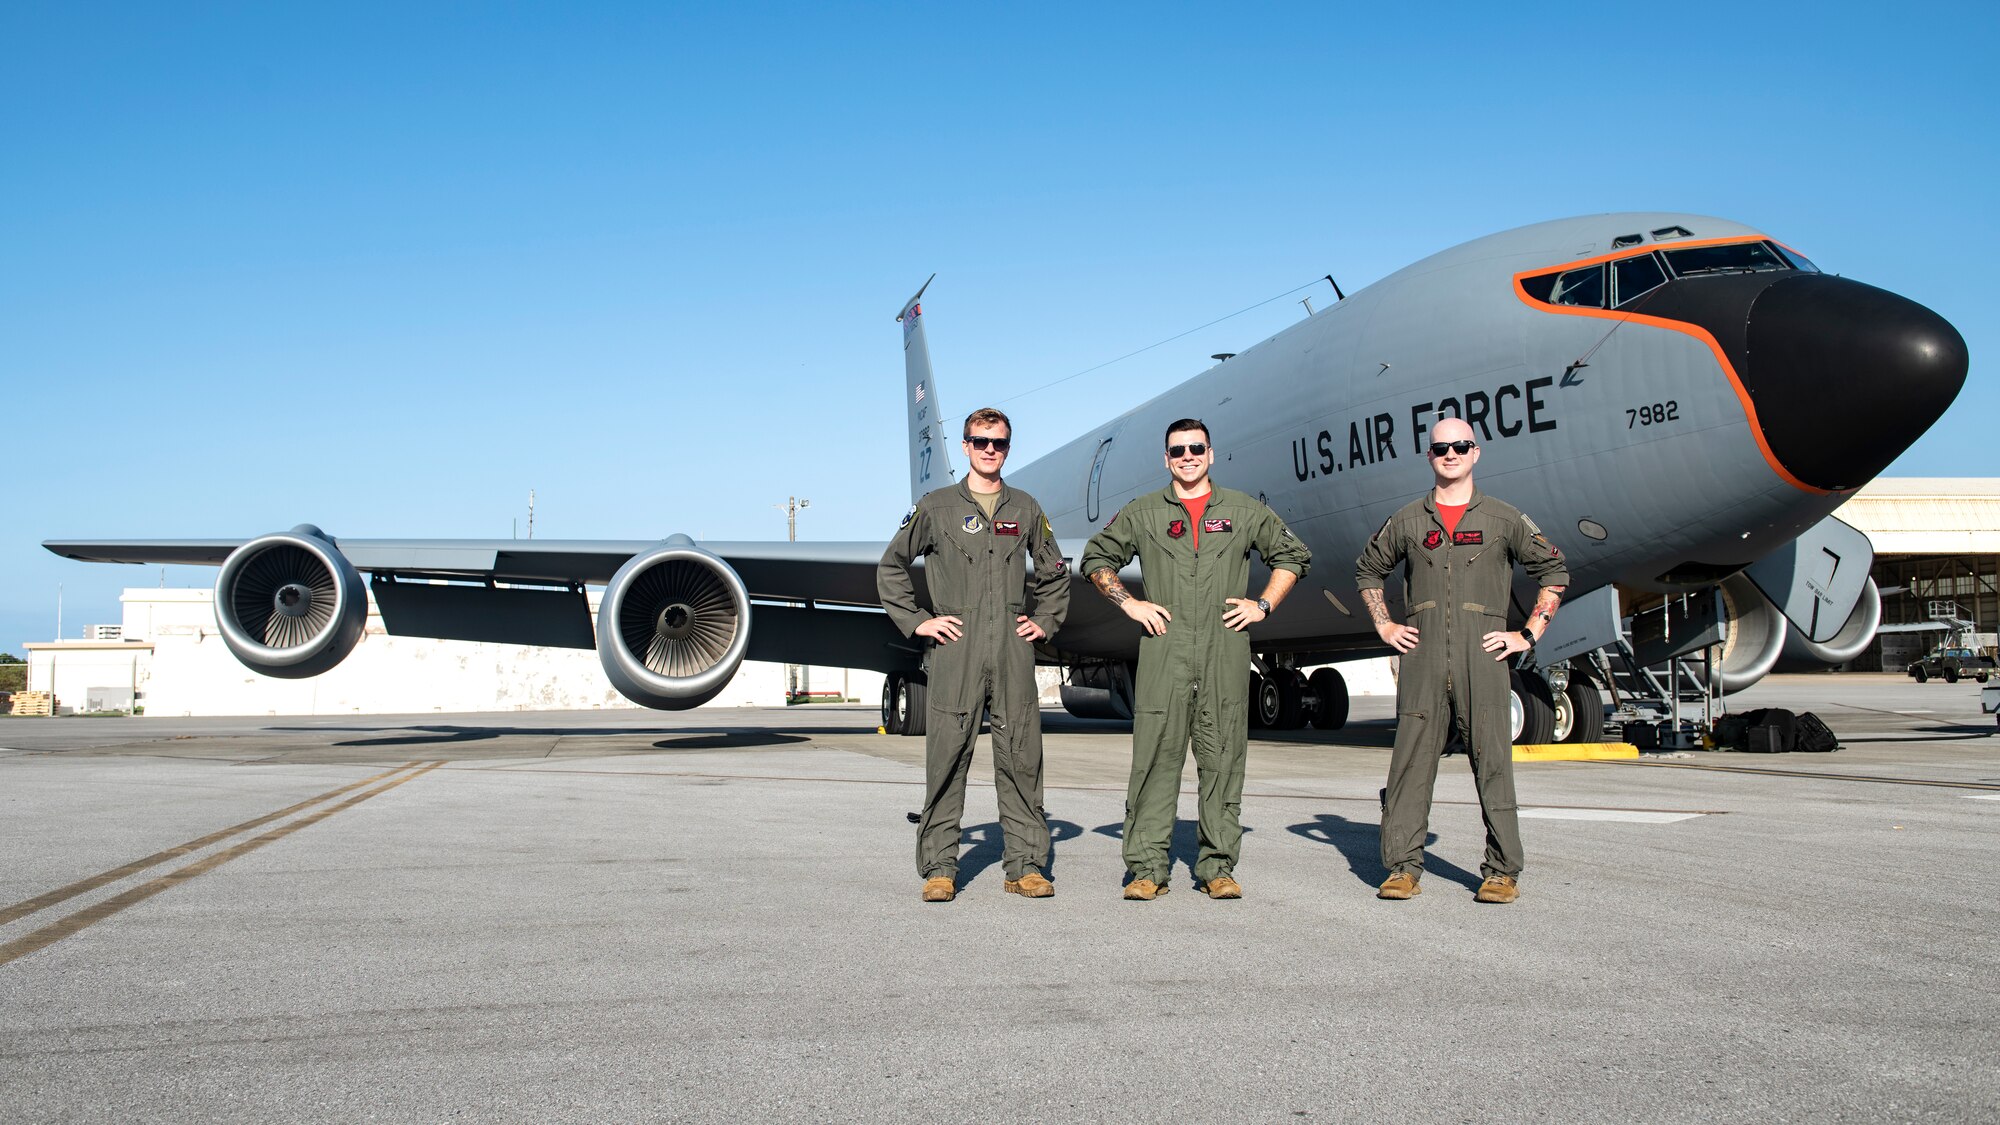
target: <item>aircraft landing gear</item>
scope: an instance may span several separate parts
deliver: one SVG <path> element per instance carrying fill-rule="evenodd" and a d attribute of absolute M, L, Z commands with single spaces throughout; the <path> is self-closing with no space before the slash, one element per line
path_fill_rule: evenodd
<path fill-rule="evenodd" d="M 1349 715 L 1349 697 L 1344 678 L 1339 672 L 1331 668 L 1319 668 L 1308 677 L 1308 687 L 1313 700 L 1311 722 L 1317 729 L 1334 730 L 1343 728 Z"/>
<path fill-rule="evenodd" d="M 1306 677 L 1295 669 L 1276 666 L 1266 661 L 1267 670 L 1264 674 L 1252 673 L 1251 685 L 1249 725 L 1261 729 L 1286 730 L 1298 729 L 1304 725 L 1308 706 Z"/>
<path fill-rule="evenodd" d="M 1574 672 L 1562 691 L 1551 693 L 1554 712 L 1552 740 L 1559 743 L 1594 743 L 1602 740 L 1604 723 L 1602 695 L 1597 687 Z"/>
<path fill-rule="evenodd" d="M 904 673 L 892 673 L 885 677 L 882 704 L 882 725 L 887 734 L 921 736 L 926 733 L 927 683 L 920 675 L 913 677 Z"/>
<path fill-rule="evenodd" d="M 1268 658 L 1262 661 L 1265 671 L 1251 675 L 1249 724 L 1253 729 L 1296 730 L 1310 724 L 1322 730 L 1339 729 L 1345 725 L 1349 710 L 1349 700 L 1344 678 L 1332 668 L 1319 668 L 1309 678 L 1296 668 L 1278 666 Z"/>
<path fill-rule="evenodd" d="M 1547 682 L 1537 673 L 1514 669 L 1510 671 L 1511 723 L 1512 742 L 1516 745 L 1539 745 L 1551 742 L 1555 723 L 1555 706 L 1552 692 Z"/>

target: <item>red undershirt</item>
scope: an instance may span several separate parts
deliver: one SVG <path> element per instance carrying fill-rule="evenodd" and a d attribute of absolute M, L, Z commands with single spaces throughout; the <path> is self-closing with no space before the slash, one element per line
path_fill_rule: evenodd
<path fill-rule="evenodd" d="M 1453 535 L 1462 516 L 1469 504 L 1449 505 L 1438 503 L 1436 507 L 1440 521 L 1447 535 Z"/>
<path fill-rule="evenodd" d="M 1181 502 L 1188 513 L 1193 546 L 1199 550 L 1200 526 L 1207 504 L 1212 496 L 1212 491 L 1193 498 L 1183 498 Z"/>

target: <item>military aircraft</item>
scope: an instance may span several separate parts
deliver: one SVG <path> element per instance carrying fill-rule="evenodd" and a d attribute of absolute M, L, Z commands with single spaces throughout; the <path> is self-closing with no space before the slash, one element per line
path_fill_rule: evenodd
<path fill-rule="evenodd" d="M 1386 651 L 1361 610 L 1351 566 L 1365 540 L 1393 510 L 1427 488 L 1426 434 L 1438 417 L 1464 418 L 1482 443 L 1479 486 L 1527 511 L 1568 555 L 1572 580 L 1565 609 L 1514 682 L 1518 741 L 1592 740 L 1601 728 L 1610 649 L 1647 664 L 1713 645 L 1717 687 L 1735 691 L 1766 674 L 1787 649 L 1833 664 L 1854 657 L 1872 638 L 1881 614 L 1866 537 L 1829 514 L 1910 445 L 1954 401 L 1969 368 L 1965 341 L 1942 317 L 1906 298 L 1822 271 L 1792 247 L 1741 223 L 1689 214 L 1620 213 L 1545 222 L 1470 241 L 1400 270 L 1007 474 L 1041 501 L 1069 558 L 1131 497 L 1165 486 L 1160 441 L 1169 420 L 1202 417 L 1218 450 L 1216 479 L 1262 497 L 1315 553 L 1315 568 L 1278 614 L 1253 628 L 1257 720 L 1274 727 L 1343 725 L 1347 693 L 1337 668 L 1300 669 Z M 764 542 L 343 539 L 303 524 L 287 532 L 230 540 L 47 542 L 48 550 L 81 561 L 220 565 L 215 608 L 224 642 L 245 665 L 268 676 L 305 677 L 331 669 L 355 647 L 367 619 L 363 570 L 391 634 L 597 649 L 610 682 L 635 704 L 683 710 L 715 697 L 745 658 L 884 671 L 884 725 L 900 734 L 923 732 L 924 650 L 891 627 L 874 594 L 881 542 Z M 1138 629 L 1076 575 L 1070 617 L 1038 656 L 1064 668 L 1063 702 L 1077 715 L 1128 718 Z M 912 497 L 950 482 L 949 444 L 925 343 L 920 290 L 901 310 Z M 1532 591 L 1520 585 L 1506 618 L 1518 627 Z M 584 587 L 603 585 L 594 631 Z"/>

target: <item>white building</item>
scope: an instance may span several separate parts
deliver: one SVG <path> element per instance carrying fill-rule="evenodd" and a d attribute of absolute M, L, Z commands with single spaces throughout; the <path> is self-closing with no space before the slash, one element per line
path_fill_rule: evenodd
<path fill-rule="evenodd" d="M 397 714 L 624 708 L 635 706 L 610 687 L 594 650 L 549 648 L 391 636 L 385 630 L 371 595 L 368 620 L 362 640 L 342 664 L 320 676 L 295 681 L 266 677 L 244 666 L 228 651 L 217 629 L 211 589 L 130 588 L 123 592 L 122 642 L 69 641 L 28 645 L 30 690 L 53 690 L 63 711 L 123 709 L 135 700 L 151 716 Z M 784 706 L 788 684 L 787 665 L 746 661 L 728 687 L 705 707 Z M 833 668 L 807 668 L 800 671 L 814 693 L 832 691 L 866 702 L 879 701 L 883 677 L 879 673 Z M 598 594 L 590 593 L 593 616 Z"/>

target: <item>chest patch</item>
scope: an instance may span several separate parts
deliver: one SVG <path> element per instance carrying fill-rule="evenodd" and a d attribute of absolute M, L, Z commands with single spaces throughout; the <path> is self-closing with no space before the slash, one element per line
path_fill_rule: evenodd
<path fill-rule="evenodd" d="M 963 518 L 962 529 L 967 533 L 979 533 L 986 527 L 983 521 L 978 515 L 968 515 Z"/>
<path fill-rule="evenodd" d="M 1205 518 L 1202 522 L 1202 530 L 1203 534 L 1216 533 L 1229 533 L 1233 532 L 1232 520 L 1228 518 Z"/>
<path fill-rule="evenodd" d="M 1444 539 L 1442 531 L 1437 529 L 1431 529 L 1426 534 L 1423 540 L 1423 546 L 1427 549 L 1436 549 L 1443 543 Z"/>
<path fill-rule="evenodd" d="M 1008 536 L 1019 536 L 1020 530 L 1018 522 L 1008 521 L 996 521 L 993 526 L 994 534 Z"/>
<path fill-rule="evenodd" d="M 1167 532 L 1170 538 L 1178 539 L 1184 536 L 1187 530 L 1186 520 L 1181 519 L 1175 519 L 1168 524 Z"/>
<path fill-rule="evenodd" d="M 1483 545 L 1483 532 L 1479 530 L 1456 531 L 1452 538 L 1454 545 Z"/>

